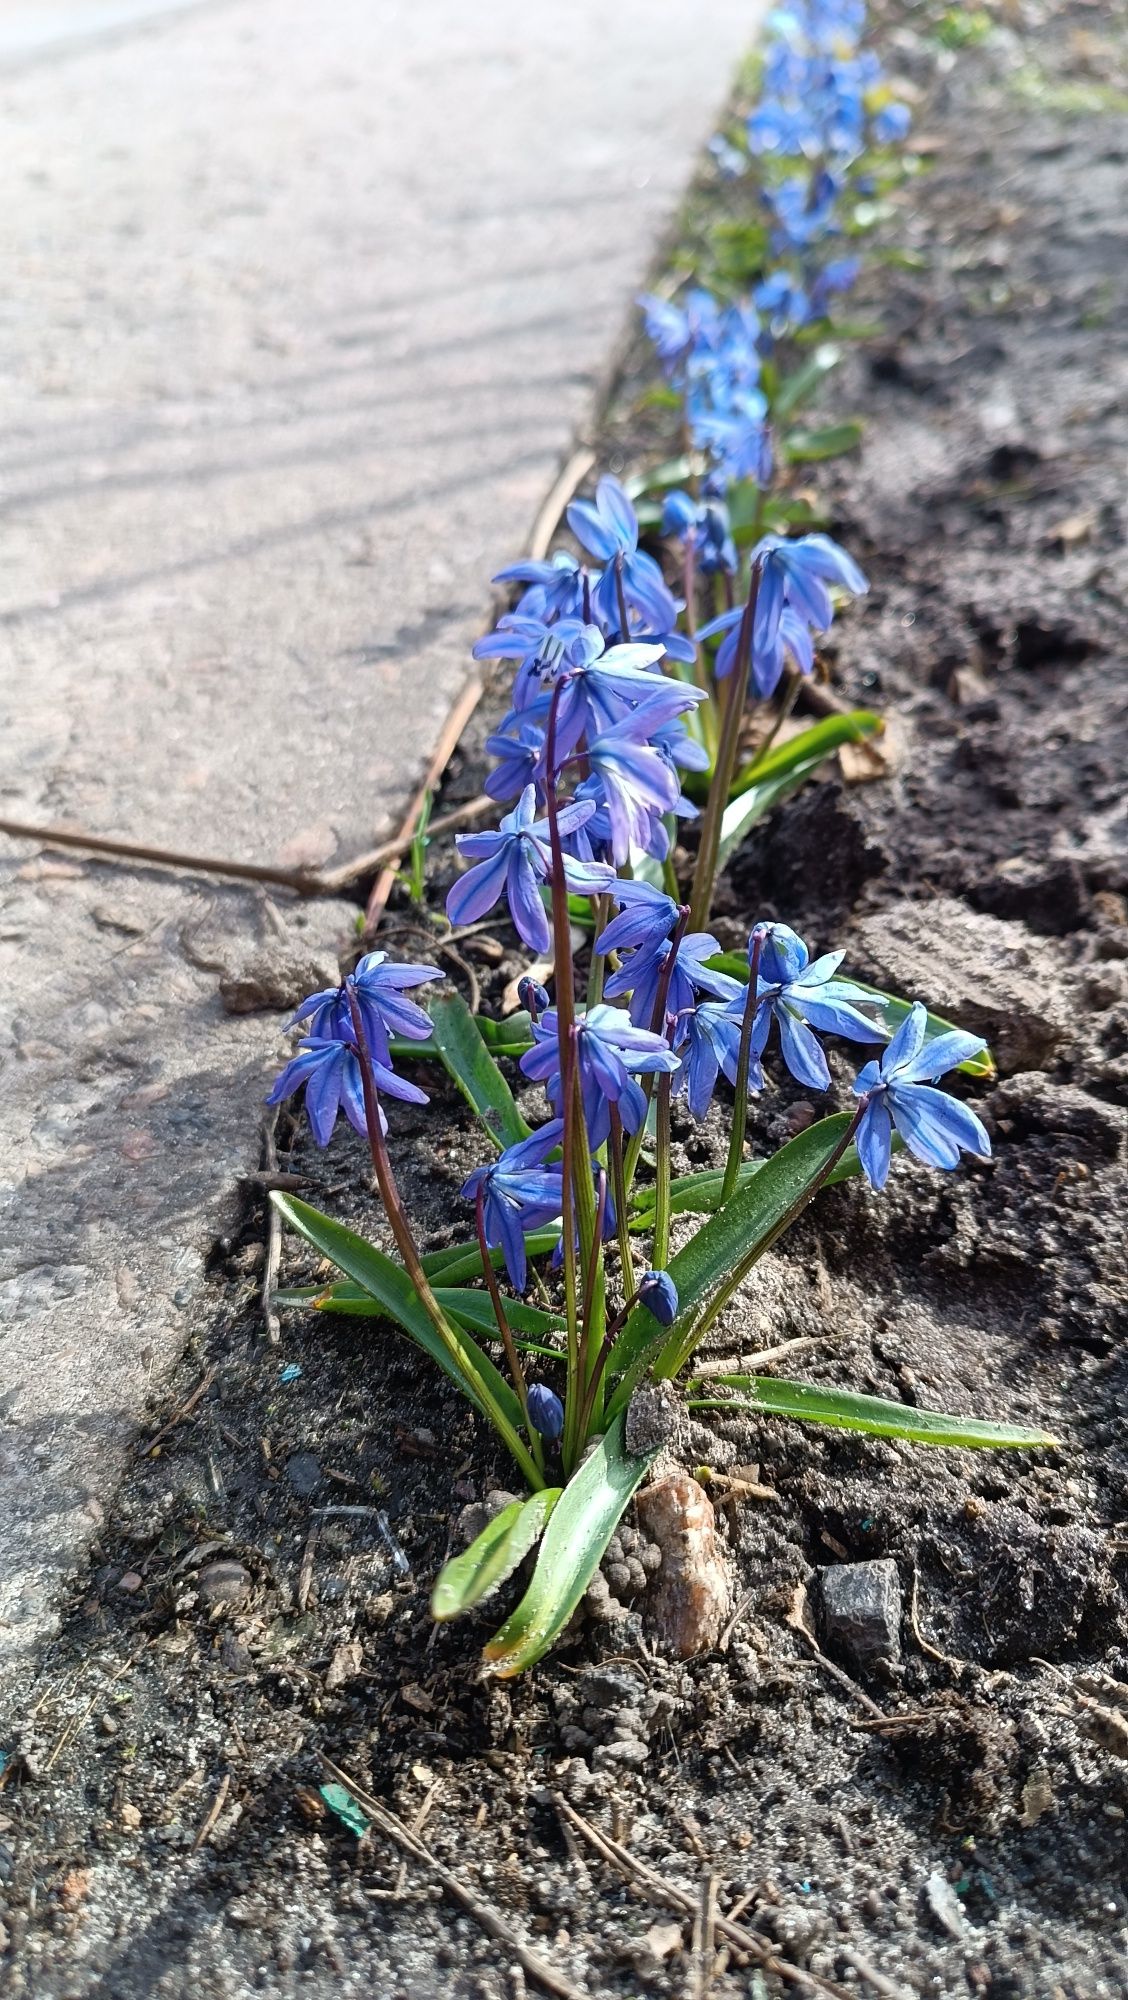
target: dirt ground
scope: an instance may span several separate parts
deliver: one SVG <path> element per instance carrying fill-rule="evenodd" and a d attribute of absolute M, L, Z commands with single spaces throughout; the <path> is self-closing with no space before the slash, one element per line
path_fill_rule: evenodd
<path fill-rule="evenodd" d="M 215 1254 L 215 1302 L 128 1478 L 42 1674 L 20 1696 L 0 1810 L 0 1983 L 34 1999 L 328 1992 L 387 2000 L 516 2000 L 539 1979 L 446 1892 L 426 1864 L 374 1829 L 362 1842 L 321 1801 L 324 1753 L 394 1812 L 571 1990 L 598 1996 L 768 1997 L 785 1987 L 711 1928 L 715 1904 L 844 1992 L 1108 2000 L 1128 1992 L 1128 1472 L 1124 1141 L 1128 1083 L 1128 708 L 1124 692 L 1128 26 L 1123 8 L 1015 8 L 980 42 L 982 17 L 915 8 L 887 25 L 886 62 L 922 90 L 916 128 L 930 164 L 884 232 L 912 257 L 874 268 L 856 308 L 882 321 L 829 391 L 827 409 L 866 418 L 863 450 L 802 478 L 873 581 L 872 594 L 835 634 L 834 688 L 888 715 L 888 768 L 868 783 L 832 776 L 795 798 L 749 840 L 722 889 L 714 928 L 731 943 L 761 914 L 784 917 L 820 948 L 844 944 L 856 975 L 929 1002 L 992 1040 L 999 1080 L 968 1089 L 994 1136 L 994 1160 L 946 1177 L 901 1164 L 880 1201 L 855 1184 L 827 1192 L 749 1283 L 713 1340 L 717 1355 L 809 1336 L 797 1373 L 905 1400 L 1048 1426 L 1062 1447 L 1019 1455 L 930 1452 L 740 1416 L 718 1422 L 713 1463 L 753 1464 L 777 1496 L 719 1508 L 740 1610 L 723 1648 L 683 1667 L 660 1659 L 647 1639 L 645 1595 L 587 1623 L 526 1679 L 503 1689 L 475 1678 L 485 1621 L 435 1631 L 427 1597 L 460 1508 L 507 1478 L 466 1408 L 388 1329 L 287 1313 L 278 1346 L 261 1337 L 262 1211 L 256 1200 Z M 463 1106 L 430 1070 L 431 1108 L 396 1107 L 397 1155 L 429 1248 L 469 1233 L 457 1186 L 480 1153 Z M 821 1573 L 870 1559 L 891 1561 L 900 1593 L 883 1659 L 825 1633 L 820 1654 L 790 1620 L 804 1590 L 817 1620 Z M 319 1205 L 378 1232 L 357 1146 L 343 1137 L 321 1156 L 284 1125 L 281 1164 Z M 602 1857 L 559 1801 L 703 1908 L 696 1922 Z M 811 1099 L 779 1075 L 758 1106 L 753 1137 L 774 1144 L 806 1120 Z M 633 355 L 608 421 L 607 448 L 625 461 L 638 450 L 642 355 Z M 511 974 L 504 938 L 462 947 L 488 1000 Z M 448 801 L 478 789 L 483 716 L 455 761 Z M 686 1167 L 715 1157 L 720 1121 L 678 1134 Z M 404 903 L 387 925 L 395 950 L 426 952 Z M 313 1277 L 310 1253 L 287 1241 L 284 1278 Z"/>

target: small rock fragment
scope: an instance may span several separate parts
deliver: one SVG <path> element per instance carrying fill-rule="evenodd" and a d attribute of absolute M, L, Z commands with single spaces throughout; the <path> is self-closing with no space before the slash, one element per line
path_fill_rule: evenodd
<path fill-rule="evenodd" d="M 321 1482 L 321 1469 L 318 1461 L 311 1453 L 294 1453 L 288 1458 L 286 1468 L 287 1479 L 292 1491 L 299 1497 L 304 1498 L 309 1497 L 317 1488 Z"/>
<path fill-rule="evenodd" d="M 684 1405 L 673 1382 L 668 1379 L 642 1385 L 635 1393 L 628 1407 L 624 1438 L 626 1450 L 631 1456 L 641 1456 L 663 1447 L 676 1447 L 685 1437 L 687 1421 Z"/>
<path fill-rule="evenodd" d="M 640 1524 L 648 1540 L 658 1545 L 662 1560 L 644 1599 L 647 1621 L 660 1647 L 676 1658 L 688 1659 L 715 1646 L 729 1611 L 730 1595 L 728 1570 L 716 1536 L 714 1510 L 702 1486 L 686 1475 L 671 1477 L 641 1491 L 636 1502 Z"/>
<path fill-rule="evenodd" d="M 931 1913 L 941 1927 L 956 1940 L 962 1942 L 967 1939 L 968 1929 L 963 1909 L 951 1884 L 937 1871 L 928 1877 L 925 1886 L 925 1899 Z"/>
<path fill-rule="evenodd" d="M 859 1666 L 868 1667 L 879 1659 L 898 1660 L 900 1655 L 901 1589 L 896 1563 L 889 1558 L 841 1565 L 819 1571 L 823 1640 L 828 1648 L 835 1648 L 851 1657 Z"/>
<path fill-rule="evenodd" d="M 340 1687 L 360 1671 L 363 1655 L 360 1643 L 354 1640 L 343 1642 L 336 1647 L 325 1675 L 325 1689 L 332 1691 Z"/>
<path fill-rule="evenodd" d="M 218 1607 L 239 1604 L 246 1598 L 250 1590 L 251 1580 L 247 1570 L 238 1561 L 222 1560 L 210 1564 L 200 1573 L 198 1585 L 201 1606 L 208 1610 Z"/>
<path fill-rule="evenodd" d="M 224 970 L 219 983 L 221 1001 L 227 1013 L 242 1014 L 263 1011 L 281 1011 L 295 1007 L 310 994 L 337 985 L 338 971 L 335 961 L 327 956 L 315 954 L 306 946 L 281 940 L 272 940 L 260 946 L 243 961 Z"/>

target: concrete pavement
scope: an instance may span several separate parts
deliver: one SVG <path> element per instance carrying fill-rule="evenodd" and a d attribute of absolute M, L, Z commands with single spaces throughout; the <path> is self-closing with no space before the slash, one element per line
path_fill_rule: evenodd
<path fill-rule="evenodd" d="M 0 812 L 249 859 L 322 862 L 363 847 L 398 823 L 467 667 L 492 568 L 521 550 L 531 517 L 591 404 L 611 347 L 755 24 L 755 0 L 713 0 L 690 34 L 675 0 L 399 4 L 401 0 L 198 0 L 86 0 L 36 7 L 0 4 L 0 712 Z M 255 1162 L 258 1103 L 278 1049 L 270 1017 L 235 1020 L 219 1010 L 214 967 L 278 928 L 260 896 L 46 857 L 0 842 L 0 1515 L 0 1657 L 50 1629 L 60 1584 L 92 1530 L 147 1391 L 178 1355 L 199 1296 L 204 1258 L 237 1173 Z M 324 956 L 349 912 L 323 905 L 284 915 L 293 949 Z"/>

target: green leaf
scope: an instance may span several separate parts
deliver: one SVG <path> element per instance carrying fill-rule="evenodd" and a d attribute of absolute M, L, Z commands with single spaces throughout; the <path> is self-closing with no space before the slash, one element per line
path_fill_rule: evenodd
<path fill-rule="evenodd" d="M 540 1537 L 561 1495 L 561 1488 L 545 1488 L 528 1499 L 515 1501 L 501 1510 L 462 1553 L 445 1564 L 434 1584 L 431 1601 L 432 1617 L 442 1623 L 467 1613 L 499 1588 L 519 1566 Z"/>
<path fill-rule="evenodd" d="M 1055 1446 L 1057 1440 L 1043 1431 L 958 1416 L 908 1406 L 889 1400 L 781 1378 L 753 1375 L 727 1375 L 710 1379 L 709 1388 L 724 1387 L 743 1392 L 747 1400 L 734 1405 L 870 1435 L 946 1447 L 1027 1448 Z M 691 1408 L 733 1408 L 734 1400 L 710 1395 L 691 1399 Z"/>
<path fill-rule="evenodd" d="M 820 1121 L 793 1139 L 737 1187 L 728 1203 L 711 1218 L 670 1261 L 669 1272 L 677 1288 L 680 1310 L 673 1327 L 665 1332 L 642 1306 L 634 1307 L 612 1353 L 609 1367 L 620 1376 L 635 1368 L 661 1344 L 663 1356 L 675 1354 L 691 1340 L 699 1314 L 715 1297 L 728 1297 L 779 1233 L 793 1211 L 825 1169 L 851 1122 L 848 1113 L 839 1113 Z M 624 1405 L 632 1385 L 621 1381 L 609 1406 L 613 1414 Z"/>
<path fill-rule="evenodd" d="M 370 1822 L 350 1793 L 342 1785 L 331 1783 L 319 1787 L 320 1795 L 328 1807 L 350 1832 L 361 1840 L 368 1831 Z"/>
<path fill-rule="evenodd" d="M 379 1303 L 382 1310 L 407 1333 L 492 1422 L 499 1411 L 515 1433 L 524 1419 L 515 1393 L 487 1355 L 460 1329 L 451 1326 L 449 1346 L 441 1337 L 402 1267 L 366 1240 L 297 1198 L 276 1192 L 270 1198 L 284 1221 Z"/>
<path fill-rule="evenodd" d="M 849 982 L 863 996 L 881 1010 L 885 1017 L 883 1024 L 892 1036 L 911 1010 L 912 1003 L 851 977 Z M 721 971 L 747 983 L 749 967 L 746 955 L 742 953 L 720 953 L 703 961 L 709 969 Z M 959 1072 L 981 1079 L 990 1079 L 996 1075 L 996 1066 L 989 1049 L 958 1065 Z M 926 1014 L 925 1046 L 939 1036 L 953 1031 L 955 1024 L 928 1010 Z"/>
<path fill-rule="evenodd" d="M 823 380 L 838 364 L 841 358 L 841 349 L 832 343 L 827 342 L 819 345 L 802 365 L 782 382 L 773 400 L 773 415 L 777 422 L 788 417 L 815 393 Z"/>
<path fill-rule="evenodd" d="M 494 1057 L 517 1058 L 533 1045 L 529 1014 L 522 1010 L 498 1020 L 480 1014 L 472 1016 L 482 1041 Z M 413 1041 L 394 1036 L 389 1042 L 390 1052 L 398 1058 L 440 1060 L 440 1050 L 433 1037 L 423 1041 Z"/>
<path fill-rule="evenodd" d="M 625 480 L 625 489 L 632 500 L 646 493 L 665 490 L 682 486 L 697 472 L 702 471 L 704 462 L 700 454 L 682 454 L 649 470 L 642 470 Z"/>
<path fill-rule="evenodd" d="M 783 450 L 785 458 L 792 463 L 822 461 L 842 455 L 855 448 L 863 435 L 863 424 L 857 420 L 847 420 L 834 424 L 810 430 L 797 429 L 788 434 L 784 442 Z"/>
<path fill-rule="evenodd" d="M 826 717 L 782 742 L 770 746 L 764 755 L 755 757 L 735 781 L 732 795 L 736 796 L 752 782 L 765 782 L 799 768 L 807 770 L 846 743 L 863 741 L 883 732 L 883 718 L 872 710 L 856 709 Z"/>
<path fill-rule="evenodd" d="M 598 1442 L 568 1484 L 555 1507 L 544 1536 L 530 1585 L 516 1610 L 483 1650 L 487 1670 L 500 1678 L 511 1678 L 536 1662 L 564 1630 L 594 1574 L 618 1522 L 655 1454 L 635 1458 L 626 1454 L 623 1441 L 624 1419 L 619 1418 Z"/>
<path fill-rule="evenodd" d="M 724 1170 L 704 1170 L 693 1174 L 674 1178 L 671 1183 L 671 1213 L 714 1214 L 720 1206 L 724 1177 Z M 634 1193 L 630 1226 L 633 1231 L 644 1232 L 653 1226 L 655 1190 L 652 1184 Z M 828 1174 L 825 1185 L 832 1186 L 856 1177 L 862 1172 L 855 1145 L 851 1143 L 840 1161 Z M 767 1163 L 763 1158 L 743 1163 L 738 1172 L 738 1187 L 762 1170 Z M 903 1151 L 903 1143 L 895 1132 L 892 1137 L 893 1152 Z"/>
<path fill-rule="evenodd" d="M 349 1279 L 341 1279 L 327 1286 L 310 1286 L 277 1291 L 273 1296 L 273 1304 L 284 1307 L 302 1307 L 313 1311 L 351 1317 L 380 1318 L 386 1311 L 369 1293 Z M 436 1285 L 433 1292 L 443 1310 L 462 1327 L 497 1338 L 496 1320 L 488 1291 Z M 555 1358 L 560 1350 L 536 1344 L 537 1338 L 564 1327 L 560 1316 L 517 1300 L 506 1300 L 508 1321 L 523 1348 Z"/>
<path fill-rule="evenodd" d="M 764 759 L 750 766 L 738 782 L 742 786 L 722 813 L 718 865 L 720 869 L 753 826 L 800 787 L 842 742 L 862 740 L 882 727 L 881 719 L 869 711 L 859 710 L 826 719 L 770 751 Z"/>
<path fill-rule="evenodd" d="M 529 1136 L 530 1129 L 519 1114 L 510 1089 L 484 1039 L 473 1014 L 458 991 L 453 990 L 431 1000 L 432 1039 L 445 1068 L 499 1150 Z"/>
<path fill-rule="evenodd" d="M 425 1274 L 436 1285 L 454 1285 L 484 1275 L 480 1247 L 476 1241 L 451 1246 L 424 1256 L 421 1260 Z M 530 1257 L 546 1254 L 555 1249 L 560 1235 L 560 1225 L 551 1225 L 526 1234 L 526 1250 Z M 490 1264 L 496 1269 L 502 1268 L 504 1261 L 502 1249 L 496 1248 L 490 1252 Z"/>

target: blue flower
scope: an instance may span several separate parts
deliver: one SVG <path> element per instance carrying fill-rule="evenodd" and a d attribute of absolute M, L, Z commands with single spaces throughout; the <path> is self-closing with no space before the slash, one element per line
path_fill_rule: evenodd
<path fill-rule="evenodd" d="M 825 1089 L 831 1079 L 824 1052 L 812 1029 L 863 1042 L 884 1041 L 884 1031 L 858 1010 L 857 1002 L 875 1004 L 863 989 L 834 977 L 845 953 L 828 953 L 812 963 L 805 943 L 788 927 L 781 924 L 761 924 L 753 928 L 751 944 L 759 937 L 761 946 L 751 1050 L 757 1061 L 763 1056 L 774 1021 L 778 1027 L 782 1054 L 793 1077 L 811 1089 Z M 751 996 L 747 991 L 732 1002 L 729 1012 L 741 1020 Z"/>
<path fill-rule="evenodd" d="M 472 650 L 475 658 L 497 659 L 506 658 L 518 661 L 513 690 L 514 711 L 527 710 L 560 671 L 587 663 L 604 652 L 604 636 L 598 627 L 576 618 L 563 618 L 549 624 L 539 617 L 508 613 L 500 619 L 495 630 L 476 643 Z"/>
<path fill-rule="evenodd" d="M 489 796 L 502 803 L 515 798 L 537 779 L 543 766 L 545 732 L 523 712 L 511 711 L 497 730 L 486 739 L 485 750 L 497 760 L 496 768 L 485 778 L 484 789 Z"/>
<path fill-rule="evenodd" d="M 853 1091 L 866 1105 L 856 1137 L 858 1155 L 869 1184 L 878 1191 L 885 1186 L 890 1164 L 892 1132 L 895 1127 L 910 1152 L 920 1161 L 946 1170 L 957 1167 L 961 1150 L 983 1159 L 991 1156 L 990 1140 L 980 1120 L 966 1104 L 930 1086 L 942 1075 L 985 1049 L 982 1039 L 955 1029 L 926 1042 L 927 1016 L 925 1007 L 918 1001 L 903 1022 L 879 1060 L 867 1063 L 857 1076 Z"/>
<path fill-rule="evenodd" d="M 649 1270 L 643 1276 L 638 1287 L 638 1299 L 662 1327 L 670 1327 L 677 1317 L 679 1306 L 679 1296 L 675 1282 L 667 1270 Z"/>
<path fill-rule="evenodd" d="M 765 651 L 753 646 L 749 677 L 750 685 L 765 700 L 774 692 L 788 659 L 798 672 L 808 676 L 814 668 L 815 650 L 811 634 L 807 626 L 789 604 L 784 604 L 774 639 Z M 721 681 L 733 671 L 739 647 L 740 629 L 743 618 L 743 606 L 720 615 L 701 628 L 699 639 L 704 640 L 721 633 L 725 634 L 714 661 L 714 676 Z"/>
<path fill-rule="evenodd" d="M 563 1123 L 557 1118 L 505 1150 L 493 1163 L 474 1169 L 461 1189 L 462 1197 L 476 1201 L 482 1189 L 484 1232 L 488 1246 L 502 1250 L 509 1278 L 517 1291 L 524 1291 L 527 1278 L 526 1234 L 559 1218 L 562 1210 L 562 1178 L 560 1164 L 546 1165 L 547 1158 L 560 1144 Z"/>
<path fill-rule="evenodd" d="M 740 1024 L 732 1017 L 727 1002 L 706 1000 L 681 1017 L 676 1031 L 681 1065 L 672 1085 L 672 1096 L 685 1095 L 692 1116 L 699 1120 L 706 1116 L 720 1073 L 735 1084 L 739 1054 Z M 750 1089 L 762 1089 L 763 1080 L 759 1062 L 750 1065 L 749 1079 Z"/>
<path fill-rule="evenodd" d="M 305 1108 L 315 1141 L 322 1149 L 328 1145 L 340 1110 L 363 1138 L 368 1136 L 360 1068 L 351 1026 L 347 1036 L 302 1038 L 296 1054 L 280 1073 L 266 1098 L 267 1104 L 277 1104 L 299 1091 L 305 1090 Z M 425 1093 L 373 1057 L 372 1067 L 378 1093 L 422 1105 L 429 1101 Z M 381 1129 L 386 1133 L 387 1123 L 380 1106 Z"/>
<path fill-rule="evenodd" d="M 754 652 L 764 657 L 774 649 L 785 604 L 790 605 L 801 619 L 818 631 L 828 630 L 833 620 L 833 608 L 827 585 L 833 583 L 856 596 L 868 592 L 868 580 L 846 552 L 825 534 L 813 533 L 791 540 L 772 534 L 763 537 L 752 551 L 752 563 L 761 565 L 754 623 Z"/>
<path fill-rule="evenodd" d="M 664 649 L 660 643 L 615 644 L 570 665 L 558 699 L 555 744 L 558 765 L 573 753 L 583 739 L 596 737 L 615 724 L 644 701 L 656 724 L 681 712 L 687 705 L 685 684 L 667 680 L 657 668 Z"/>
<path fill-rule="evenodd" d="M 771 436 L 766 422 L 767 400 L 758 389 L 748 389 L 736 398 L 728 409 L 693 416 L 693 440 L 713 455 L 720 473 L 726 480 L 750 479 L 759 485 L 766 485 L 771 477 L 773 462 Z"/>
<path fill-rule="evenodd" d="M 583 613 L 585 568 L 568 552 L 558 549 L 548 561 L 521 560 L 504 568 L 491 579 L 494 583 L 521 582 L 527 586 L 517 608 L 519 613 L 536 615 L 547 620 L 566 618 L 580 619 Z"/>
<path fill-rule="evenodd" d="M 580 543 L 606 565 L 593 596 L 603 618 L 613 630 L 619 625 L 617 572 L 620 576 L 627 604 L 651 630 L 670 633 L 676 625 L 678 606 L 665 583 L 657 562 L 638 547 L 639 532 L 637 516 L 624 487 L 609 474 L 598 481 L 595 500 L 572 501 L 567 510 L 567 521 Z"/>
<path fill-rule="evenodd" d="M 679 906 L 672 898 L 643 880 L 616 880 L 613 892 L 619 911 L 595 941 L 593 949 L 600 954 L 630 950 L 657 950 L 669 936 L 678 918 Z"/>
<path fill-rule="evenodd" d="M 529 1386 L 527 1394 L 527 1411 L 529 1423 L 534 1430 L 549 1441 L 555 1441 L 561 1436 L 564 1424 L 564 1410 L 560 1398 L 544 1384 L 534 1383 Z"/>
<path fill-rule="evenodd" d="M 386 1065 L 390 1062 L 389 1035 L 419 1041 L 429 1039 L 433 1028 L 428 1014 L 404 996 L 406 990 L 446 977 L 438 968 L 423 964 L 392 963 L 382 950 L 363 955 L 347 983 L 320 991 L 304 999 L 287 1026 L 306 1021 L 310 1038 L 354 1040 L 347 986 L 353 987 L 362 1017 L 365 1039 L 373 1059 Z"/>
<path fill-rule="evenodd" d="M 698 991 L 730 1002 L 742 993 L 741 983 L 730 976 L 706 967 L 701 961 L 720 952 L 718 940 L 709 933 L 688 933 L 680 939 L 669 974 L 664 1013 L 681 1019 L 693 1008 Z M 630 1016 L 637 1026 L 650 1026 L 673 946 L 665 940 L 653 948 L 636 950 L 607 981 L 605 991 L 610 998 L 630 993 Z"/>
<path fill-rule="evenodd" d="M 588 758 L 592 771 L 601 781 L 609 820 L 611 851 L 617 867 L 628 862 L 632 847 L 648 849 L 663 814 L 677 810 L 681 804 L 679 784 L 671 761 L 647 740 L 654 723 L 669 716 L 665 703 L 661 717 L 647 702 L 588 745 Z M 679 697 L 692 698 L 700 692 L 671 682 Z"/>
<path fill-rule="evenodd" d="M 496 905 L 504 893 L 517 931 L 530 950 L 541 953 L 548 949 L 551 933 L 539 886 L 550 878 L 552 866 L 548 822 L 537 820 L 535 786 L 528 785 L 516 807 L 502 819 L 499 830 L 456 836 L 458 851 L 478 862 L 449 891 L 446 903 L 448 918 L 456 925 L 477 921 Z M 614 870 L 602 863 L 577 861 L 565 855 L 564 872 L 567 890 L 580 895 L 595 895 L 607 889 L 614 880 Z M 558 818 L 561 834 L 572 832 L 592 816 L 595 809 L 592 801 L 573 801 L 559 809 Z"/>
<path fill-rule="evenodd" d="M 678 1062 L 663 1038 L 635 1026 L 623 1010 L 600 1003 L 578 1019 L 575 1030 L 577 1067 L 589 1143 L 594 1152 L 610 1134 L 610 1107 L 616 1104 L 625 1132 L 638 1131 L 646 1117 L 646 1097 L 636 1079 L 639 1074 L 674 1072 Z M 533 1026 L 534 1046 L 521 1057 L 520 1066 L 525 1075 L 544 1082 L 550 1101 L 558 1115 L 563 1111 L 563 1087 L 560 1068 L 556 1009 L 551 1009 Z"/>
<path fill-rule="evenodd" d="M 683 491 L 676 490 L 666 494 L 661 525 L 662 533 L 684 542 L 692 535 L 695 547 L 695 561 L 702 573 L 735 572 L 738 560 L 735 543 L 732 537 L 728 509 L 721 500 L 712 498 L 699 502 Z"/>
<path fill-rule="evenodd" d="M 906 104 L 899 102 L 889 102 L 881 107 L 872 117 L 871 128 L 873 138 L 880 143 L 895 143 L 906 137 L 911 124 L 911 112 Z"/>
<path fill-rule="evenodd" d="M 647 294 L 640 297 L 646 331 L 668 373 L 676 373 L 678 365 L 693 348 L 710 348 L 719 337 L 720 310 L 714 296 L 703 288 L 693 288 L 687 292 L 682 306 Z"/>

